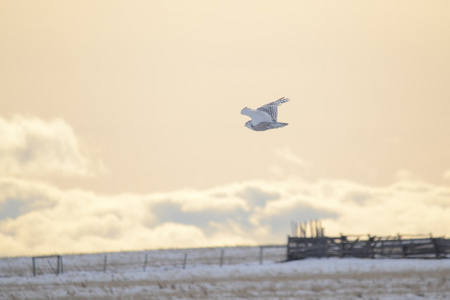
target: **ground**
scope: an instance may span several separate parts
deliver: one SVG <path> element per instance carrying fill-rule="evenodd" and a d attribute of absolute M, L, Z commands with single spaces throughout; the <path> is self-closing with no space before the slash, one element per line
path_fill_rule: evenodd
<path fill-rule="evenodd" d="M 31 258 L 5 258 L 0 260 L 0 299 L 450 299 L 450 259 L 376 259 L 334 258 L 312 259 L 290 262 L 282 262 L 284 248 L 264 249 L 262 265 L 259 247 L 215 248 L 202 249 L 168 250 L 82 255 L 64 255 L 64 273 L 57 275 L 51 273 L 55 270 L 53 261 L 39 262 L 37 270 L 39 274 L 34 277 L 31 271 Z M 185 253 L 187 259 L 184 265 Z"/>

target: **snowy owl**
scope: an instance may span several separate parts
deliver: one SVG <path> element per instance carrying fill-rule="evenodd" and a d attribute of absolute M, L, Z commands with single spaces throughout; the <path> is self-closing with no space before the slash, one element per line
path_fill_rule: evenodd
<path fill-rule="evenodd" d="M 245 126 L 255 131 L 264 131 L 269 129 L 280 128 L 289 124 L 286 123 L 277 122 L 277 116 L 278 106 L 289 101 L 290 100 L 284 97 L 272 102 L 267 104 L 256 109 L 256 110 L 246 107 L 241 110 L 241 114 L 251 117 L 251 120 L 246 122 Z"/>

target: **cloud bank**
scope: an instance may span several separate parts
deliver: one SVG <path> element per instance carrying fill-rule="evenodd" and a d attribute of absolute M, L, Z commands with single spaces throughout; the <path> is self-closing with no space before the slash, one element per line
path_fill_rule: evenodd
<path fill-rule="evenodd" d="M 178 247 L 193 247 L 274 243 L 285 243 L 291 221 L 303 221 L 311 219 L 322 219 L 327 235 L 346 234 L 361 234 L 432 233 L 436 235 L 446 234 L 450 224 L 450 189 L 418 182 L 400 181 L 389 186 L 373 188 L 352 182 L 333 180 L 322 180 L 315 182 L 306 182 L 299 178 L 292 178 L 273 182 L 261 181 L 251 181 L 220 186 L 203 190 L 184 190 L 144 195 L 134 194 L 102 195 L 82 190 L 63 190 L 51 185 L 13 178 L 0 178 L 0 206 L 11 208 L 14 202 L 16 214 L 12 217 L 0 216 L 0 242 L 3 246 L 0 255 L 12 255 L 104 251 Z"/>

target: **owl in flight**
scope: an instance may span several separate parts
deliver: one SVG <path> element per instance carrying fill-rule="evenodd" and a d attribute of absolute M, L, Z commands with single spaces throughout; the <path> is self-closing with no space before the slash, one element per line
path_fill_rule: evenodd
<path fill-rule="evenodd" d="M 267 104 L 256 109 L 256 110 L 246 107 L 241 110 L 241 114 L 249 116 L 252 119 L 245 123 L 245 126 L 252 130 L 257 131 L 263 131 L 271 129 L 280 128 L 289 124 L 287 123 L 277 122 L 277 116 L 278 106 L 289 101 L 289 99 L 284 97 L 272 102 Z"/>

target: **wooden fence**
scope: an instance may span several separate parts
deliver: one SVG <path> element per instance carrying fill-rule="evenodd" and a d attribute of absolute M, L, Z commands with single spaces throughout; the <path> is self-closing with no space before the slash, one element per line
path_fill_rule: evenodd
<path fill-rule="evenodd" d="M 351 236 L 329 237 L 322 236 L 310 237 L 288 237 L 287 254 L 287 260 L 296 260 L 311 257 L 347 257 L 370 258 L 445 258 L 450 252 L 450 239 L 431 237 L 420 237 L 416 236 L 408 237 L 403 237 L 399 235 L 391 237 L 380 237 L 367 235 L 366 237 L 360 236 Z"/>

